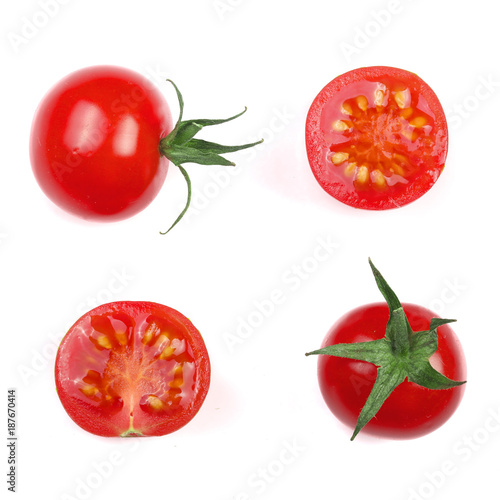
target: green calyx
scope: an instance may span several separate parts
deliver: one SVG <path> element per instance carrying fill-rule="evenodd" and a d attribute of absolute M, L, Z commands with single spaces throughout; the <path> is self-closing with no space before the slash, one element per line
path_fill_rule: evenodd
<path fill-rule="evenodd" d="M 429 359 L 436 351 L 438 347 L 437 327 L 456 320 L 435 318 L 431 320 L 429 330 L 414 332 L 410 326 L 406 315 L 398 298 L 380 273 L 369 259 L 370 265 L 378 287 L 389 306 L 390 316 L 387 324 L 385 337 L 378 340 L 349 344 L 337 344 L 329 346 L 307 353 L 306 356 L 322 354 L 369 362 L 377 366 L 377 375 L 376 380 L 367 400 L 360 413 L 351 440 L 353 440 L 359 432 L 376 414 L 394 389 L 406 379 L 428 389 L 439 390 L 449 389 L 464 384 L 466 381 L 454 381 L 441 374 L 431 366 Z"/>
<path fill-rule="evenodd" d="M 188 173 L 181 165 L 185 163 L 194 163 L 205 165 L 235 166 L 235 164 L 222 157 L 222 154 L 234 152 L 252 147 L 263 142 L 262 140 L 253 143 L 235 146 L 227 146 L 194 138 L 196 134 L 206 126 L 216 125 L 228 122 L 237 118 L 246 112 L 247 108 L 234 116 L 224 119 L 200 119 L 183 121 L 184 102 L 180 91 L 172 80 L 166 80 L 173 85 L 178 98 L 180 111 L 178 120 L 173 130 L 160 141 L 159 149 L 161 154 L 167 158 L 179 168 L 186 181 L 188 189 L 187 201 L 185 207 L 168 230 L 159 234 L 166 234 L 179 222 L 188 210 L 191 200 L 191 182 Z"/>

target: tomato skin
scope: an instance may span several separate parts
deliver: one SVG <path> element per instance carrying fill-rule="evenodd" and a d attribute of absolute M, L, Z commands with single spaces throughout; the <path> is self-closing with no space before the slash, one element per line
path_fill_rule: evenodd
<path fill-rule="evenodd" d="M 40 187 L 55 204 L 74 215 L 88 220 L 115 221 L 129 218 L 144 209 L 156 196 L 163 184 L 168 170 L 168 160 L 159 153 L 159 141 L 172 130 L 172 120 L 169 108 L 163 96 L 151 82 L 132 70 L 114 66 L 93 66 L 76 71 L 59 81 L 45 96 L 36 111 L 31 130 L 30 145 L 30 155 L 33 172 Z"/>
<path fill-rule="evenodd" d="M 405 380 L 390 395 L 374 418 L 363 429 L 363 433 L 394 439 L 410 439 L 420 437 L 433 431 L 446 422 L 460 405 L 465 389 L 465 385 L 445 390 L 431 390 Z M 318 379 L 321 392 L 330 411 L 342 422 L 351 428 L 355 427 L 360 412 L 370 393 L 378 373 L 375 364 L 326 355 L 320 355 L 318 361 Z M 359 307 L 347 313 L 334 324 L 325 337 L 322 347 L 340 343 L 352 343 L 376 340 L 384 337 L 389 316 L 389 309 L 386 303 L 375 303 Z M 466 376 L 465 358 L 459 340 L 448 324 L 437 328 L 438 340 L 438 349 L 430 359 L 431 365 L 452 380 L 465 380 Z M 403 307 L 413 331 L 429 330 L 430 320 L 437 316 L 429 310 L 418 305 L 402 303 Z"/>
<path fill-rule="evenodd" d="M 322 89 L 311 104 L 306 121 L 306 150 L 311 169 L 320 186 L 331 196 L 352 207 L 370 210 L 380 210 L 401 207 L 418 199 L 434 185 L 444 168 L 448 147 L 448 129 L 444 111 L 435 93 L 423 80 L 413 73 L 401 69 L 382 66 L 374 66 L 352 70 L 335 78 Z M 333 134 L 331 128 L 334 119 L 352 120 L 356 122 L 359 117 L 346 116 L 339 111 L 344 99 L 353 99 L 360 95 L 369 95 L 377 85 L 384 85 L 389 89 L 406 87 L 412 97 L 411 106 L 427 117 L 429 123 L 418 139 L 406 139 L 403 135 L 410 130 L 400 128 L 401 123 L 413 131 L 419 129 L 409 125 L 411 118 L 403 119 L 397 113 L 406 111 L 398 108 L 394 103 L 374 118 L 360 125 L 356 135 L 349 136 L 350 132 Z M 360 187 L 351 177 L 341 174 L 350 160 L 337 169 L 332 163 L 331 154 L 338 146 L 342 152 L 348 152 L 349 139 L 355 152 L 374 144 L 381 149 L 372 163 L 374 168 L 381 162 L 388 163 L 382 170 L 388 175 L 383 183 L 386 187 L 380 188 L 374 183 L 369 187 Z M 405 172 L 397 176 L 389 163 L 394 162 L 394 153 L 404 153 L 407 163 L 403 165 Z M 368 103 L 368 110 L 359 114 L 371 113 L 376 107 L 371 99 Z"/>
<path fill-rule="evenodd" d="M 207 350 L 201 334 L 186 317 L 174 309 L 157 303 L 134 301 L 122 301 L 102 305 L 85 314 L 71 327 L 59 346 L 55 364 L 55 377 L 57 393 L 65 410 L 74 422 L 87 431 L 97 435 L 109 437 L 130 435 L 159 436 L 174 432 L 188 423 L 198 412 L 209 390 L 211 369 Z M 164 401 L 159 408 L 148 405 L 148 400 L 151 396 L 157 402 Z M 163 357 L 164 349 L 173 351 Z M 167 334 L 168 339 L 160 337 Z"/>

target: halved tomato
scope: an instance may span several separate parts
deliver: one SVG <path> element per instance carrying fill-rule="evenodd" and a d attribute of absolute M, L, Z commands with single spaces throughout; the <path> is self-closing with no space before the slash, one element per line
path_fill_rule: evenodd
<path fill-rule="evenodd" d="M 156 436 L 171 433 L 188 423 L 199 410 L 208 392 L 210 380 L 210 361 L 205 344 L 199 332 L 189 320 L 176 310 L 157 303 L 128 301 L 105 304 L 90 311 L 80 318 L 70 329 L 62 341 L 57 354 L 55 368 L 56 389 L 67 414 L 82 428 L 92 433 L 103 436 Z"/>
<path fill-rule="evenodd" d="M 448 146 L 448 130 L 444 111 L 435 93 L 423 80 L 413 73 L 397 68 L 377 66 L 357 69 L 346 73 L 336 78 L 323 88 L 311 105 L 306 122 L 306 145 L 309 162 L 314 175 L 324 190 L 343 203 L 358 208 L 377 210 L 400 207 L 414 201 L 428 191 L 438 178 L 444 167 Z"/>

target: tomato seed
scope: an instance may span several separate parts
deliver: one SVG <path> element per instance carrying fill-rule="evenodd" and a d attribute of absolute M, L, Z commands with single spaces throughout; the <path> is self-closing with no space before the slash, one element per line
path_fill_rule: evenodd
<path fill-rule="evenodd" d="M 340 164 L 347 160 L 349 157 L 349 155 L 350 154 L 346 153 L 339 152 L 332 155 L 332 162 L 336 165 Z"/>
<path fill-rule="evenodd" d="M 109 338 L 105 335 L 101 335 L 97 340 L 97 344 L 101 347 L 105 349 L 111 349 L 112 347 L 112 345 Z"/>
<path fill-rule="evenodd" d="M 366 97 L 361 95 L 361 96 L 356 97 L 356 99 L 355 99 L 358 106 L 362 111 L 366 111 L 368 108 L 368 101 Z"/>

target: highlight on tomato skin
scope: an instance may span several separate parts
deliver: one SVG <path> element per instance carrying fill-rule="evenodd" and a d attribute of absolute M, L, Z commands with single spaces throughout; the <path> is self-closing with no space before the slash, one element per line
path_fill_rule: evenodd
<path fill-rule="evenodd" d="M 405 70 L 382 66 L 374 66 L 352 70 L 335 78 L 322 89 L 311 104 L 306 121 L 306 148 L 311 169 L 320 186 L 331 196 L 352 207 L 371 210 L 380 210 L 401 207 L 418 199 L 434 185 L 444 168 L 448 147 L 448 129 L 445 114 L 437 96 L 428 84 L 415 74 Z"/>
<path fill-rule="evenodd" d="M 197 414 L 207 395 L 210 383 L 210 362 L 207 350 L 201 334 L 187 318 L 175 309 L 152 302 L 121 301 L 102 305 L 86 313 L 71 327 L 59 346 L 55 366 L 55 378 L 57 393 L 65 410 L 74 422 L 87 431 L 100 436 L 160 436 L 176 431 L 185 425 Z"/>

